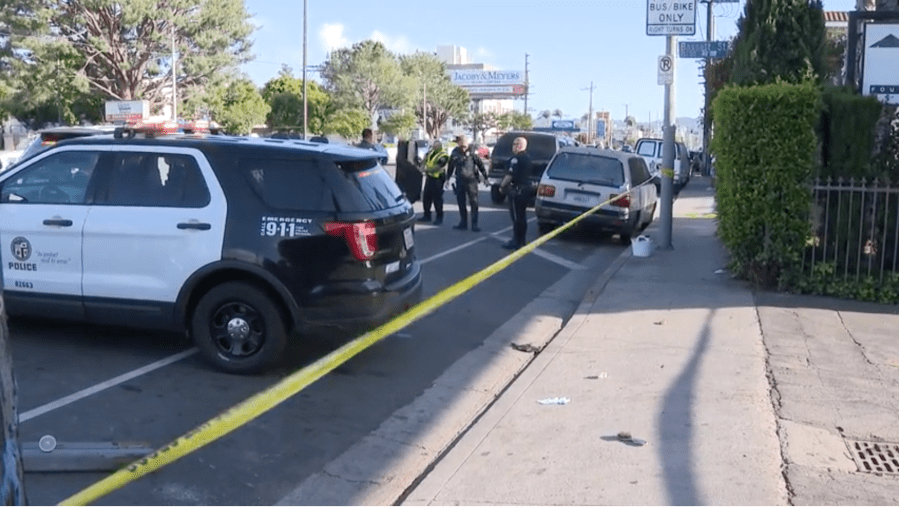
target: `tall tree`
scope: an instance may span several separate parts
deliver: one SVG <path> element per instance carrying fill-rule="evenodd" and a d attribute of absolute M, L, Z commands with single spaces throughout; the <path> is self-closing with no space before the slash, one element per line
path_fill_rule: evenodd
<path fill-rule="evenodd" d="M 18 0 L 13 7 L 6 2 L 0 14 L 0 26 L 8 26 L 10 33 L 10 50 L 3 59 L 10 68 L 8 75 L 14 92 L 12 100 L 26 106 L 35 106 L 37 101 L 68 87 L 75 89 L 71 93 L 88 93 L 110 100 L 149 100 L 153 108 L 170 101 L 171 87 L 173 40 L 177 56 L 176 88 L 178 99 L 187 99 L 212 81 L 215 75 L 236 67 L 250 58 L 250 36 L 253 30 L 243 0 Z M 55 74 L 61 79 L 49 79 Z"/>
<path fill-rule="evenodd" d="M 271 108 L 266 104 L 258 90 L 250 80 L 245 78 L 235 80 L 226 87 L 221 87 L 209 96 L 210 109 L 213 119 L 220 124 L 226 132 L 237 134 L 249 134 L 253 126 L 262 124 Z"/>
<path fill-rule="evenodd" d="M 732 81 L 737 85 L 770 84 L 779 79 L 791 83 L 798 83 L 810 80 L 820 80 L 827 74 L 825 60 L 825 29 L 821 0 L 751 0 L 746 3 L 744 12 L 738 23 L 739 33 L 735 42 Z"/>
<path fill-rule="evenodd" d="M 416 115 L 432 139 L 438 138 L 446 123 L 451 118 L 461 118 L 466 115 L 470 101 L 468 92 L 459 86 L 452 83 L 446 72 L 446 65 L 433 54 L 422 52 L 417 52 L 400 58 L 402 71 L 409 81 L 415 83 L 415 100 L 413 107 Z M 425 103 L 427 103 L 427 118 L 423 119 Z"/>
<path fill-rule="evenodd" d="M 339 135 L 348 140 L 357 139 L 363 129 L 370 125 L 370 121 L 367 112 L 360 109 L 340 109 L 329 117 L 324 127 L 324 134 L 334 133 Z"/>
<path fill-rule="evenodd" d="M 533 125 L 533 120 L 529 115 L 515 110 L 501 114 L 497 118 L 497 128 L 501 130 L 527 130 L 531 129 Z"/>
<path fill-rule="evenodd" d="M 416 125 L 416 118 L 414 114 L 410 112 L 394 113 L 382 120 L 379 126 L 379 130 L 384 133 L 394 135 L 400 138 L 407 139 L 409 138 Z"/>
<path fill-rule="evenodd" d="M 368 40 L 353 45 L 351 48 L 343 48 L 333 51 L 321 70 L 321 76 L 338 108 L 360 108 L 368 114 L 372 128 L 376 127 L 378 109 L 386 108 L 400 108 L 407 105 L 409 94 L 409 80 L 402 74 L 397 57 L 380 42 Z"/>
<path fill-rule="evenodd" d="M 278 77 L 274 78 L 265 84 L 262 91 L 262 96 L 271 109 L 266 121 L 269 127 L 276 130 L 302 132 L 303 124 L 303 80 L 292 75 L 292 71 L 288 66 L 284 66 Z M 317 82 L 309 81 L 306 86 L 307 98 L 308 119 L 306 123 L 311 134 L 323 134 L 323 129 L 329 116 L 334 113 L 331 98 Z"/>

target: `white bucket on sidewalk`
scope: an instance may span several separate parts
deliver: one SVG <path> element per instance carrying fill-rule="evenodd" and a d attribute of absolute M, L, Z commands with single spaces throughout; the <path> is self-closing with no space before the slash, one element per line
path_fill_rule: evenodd
<path fill-rule="evenodd" d="M 631 244 L 633 256 L 638 257 L 649 257 L 651 252 L 652 244 L 651 239 L 646 236 L 642 235 L 632 240 Z"/>

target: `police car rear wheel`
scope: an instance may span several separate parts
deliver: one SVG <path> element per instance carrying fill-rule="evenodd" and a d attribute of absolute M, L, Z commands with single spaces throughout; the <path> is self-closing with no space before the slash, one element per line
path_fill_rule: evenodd
<path fill-rule="evenodd" d="M 214 287 L 201 298 L 192 316 L 192 332 L 195 343 L 208 361 L 221 370 L 234 373 L 255 373 L 271 365 L 280 357 L 286 346 L 287 332 L 283 316 L 271 298 L 255 286 L 241 282 L 230 282 Z"/>

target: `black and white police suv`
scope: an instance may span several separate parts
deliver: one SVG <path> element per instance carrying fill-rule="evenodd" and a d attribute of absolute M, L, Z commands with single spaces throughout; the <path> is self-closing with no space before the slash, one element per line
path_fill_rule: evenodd
<path fill-rule="evenodd" d="M 125 129 L 112 135 L 93 136 L 61 142 L 0 175 L 0 238 L 4 294 L 8 313 L 188 332 L 206 358 L 219 369 L 237 373 L 257 372 L 279 360 L 290 336 L 341 330 L 359 332 L 382 323 L 421 300 L 421 269 L 415 255 L 413 208 L 370 150 L 301 141 L 190 134 L 147 136 Z"/>

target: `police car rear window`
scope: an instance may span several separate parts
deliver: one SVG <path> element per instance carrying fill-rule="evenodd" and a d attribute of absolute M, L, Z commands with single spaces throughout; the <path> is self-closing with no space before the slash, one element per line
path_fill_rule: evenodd
<path fill-rule="evenodd" d="M 289 159 L 242 159 L 239 166 L 242 173 L 254 191 L 267 205 L 277 209 L 331 212 L 368 212 L 388 209 L 400 205 L 404 200 L 402 193 L 387 173 L 374 159 L 356 160 L 335 163 L 329 160 Z"/>
<path fill-rule="evenodd" d="M 283 210 L 326 211 L 337 211 L 333 196 L 322 173 L 317 167 L 314 161 L 299 159 L 266 159 L 242 159 L 239 165 L 240 171 L 256 194 L 270 207 Z"/>
<path fill-rule="evenodd" d="M 335 163 L 343 175 L 343 179 L 347 184 L 351 185 L 354 192 L 341 192 L 338 198 L 342 211 L 354 212 L 373 211 L 389 209 L 401 205 L 405 200 L 402 192 L 387 172 L 379 164 L 371 164 L 372 161 L 347 161 Z"/>
<path fill-rule="evenodd" d="M 622 163 L 618 160 L 613 158 L 577 153 L 559 153 L 547 170 L 547 176 L 554 179 L 566 180 L 618 187 L 624 184 L 624 169 Z"/>

